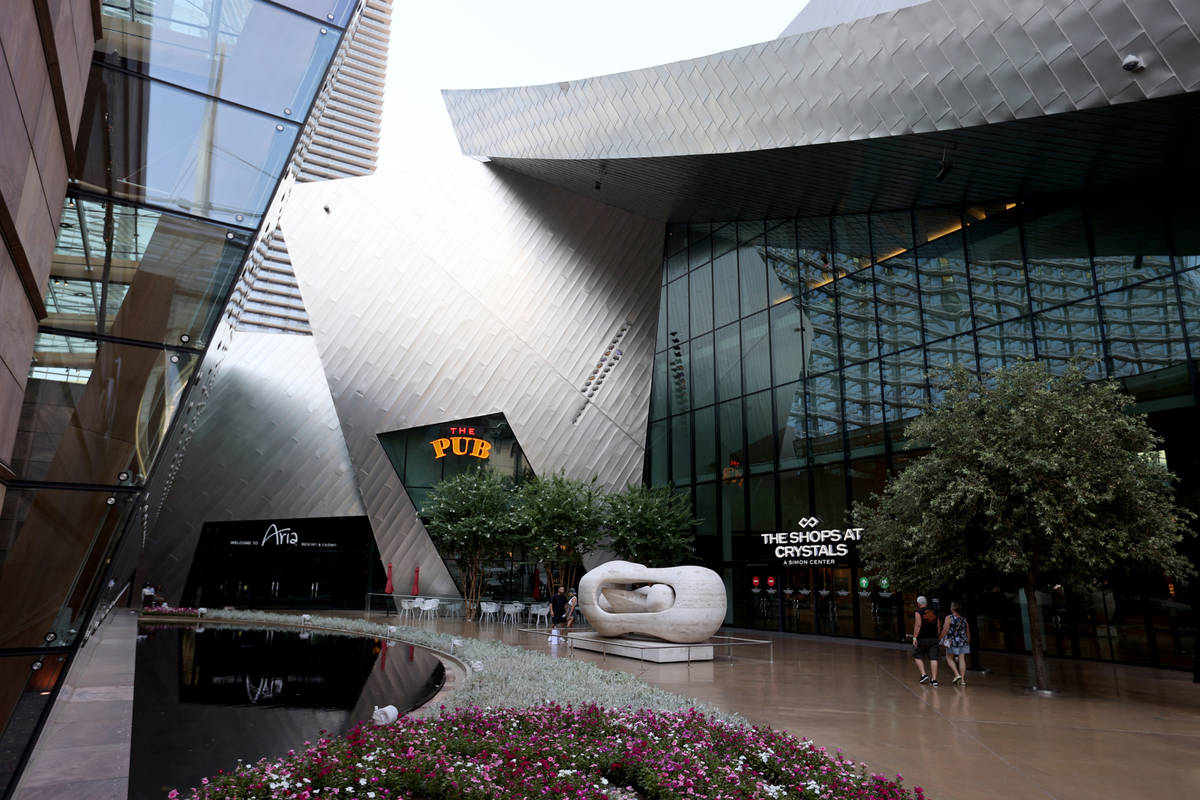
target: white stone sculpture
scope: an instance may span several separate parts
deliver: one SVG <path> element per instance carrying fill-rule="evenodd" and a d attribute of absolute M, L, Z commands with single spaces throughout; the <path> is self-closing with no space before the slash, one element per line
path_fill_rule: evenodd
<path fill-rule="evenodd" d="M 588 622 L 601 636 L 614 637 L 632 633 L 650 635 L 673 643 L 695 643 L 705 641 L 721 627 L 726 615 L 726 593 L 724 583 L 716 573 L 704 567 L 690 566 L 651 568 L 625 561 L 610 561 L 591 570 L 581 579 L 578 589 L 579 605 Z M 630 584 L 649 584 L 634 590 L 621 588 Z"/>
<path fill-rule="evenodd" d="M 393 723 L 397 720 L 399 715 L 398 710 L 395 706 L 390 704 L 383 707 L 375 706 L 372 715 L 372 720 L 375 725 L 380 726 Z"/>

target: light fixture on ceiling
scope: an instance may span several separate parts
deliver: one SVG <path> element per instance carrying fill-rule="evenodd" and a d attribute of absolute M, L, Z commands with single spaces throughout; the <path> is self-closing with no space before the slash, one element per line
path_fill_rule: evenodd
<path fill-rule="evenodd" d="M 943 182 L 952 169 L 952 165 L 948 158 L 948 153 L 944 150 L 935 175 L 935 180 L 939 182 Z"/>
<path fill-rule="evenodd" d="M 1146 65 L 1145 61 L 1140 55 L 1134 54 L 1130 54 L 1125 56 L 1122 62 L 1122 69 L 1128 72 L 1138 72 L 1144 69 Z"/>

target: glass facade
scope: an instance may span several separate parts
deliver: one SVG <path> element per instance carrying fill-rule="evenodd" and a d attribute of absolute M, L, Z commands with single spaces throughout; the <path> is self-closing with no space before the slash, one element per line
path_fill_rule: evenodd
<path fill-rule="evenodd" d="M 932 397 L 929 370 L 958 362 L 975 371 L 993 369 L 1021 358 L 1039 358 L 1061 366 L 1076 355 L 1096 357 L 1095 376 L 1120 378 L 1165 440 L 1165 458 L 1182 481 L 1184 501 L 1194 505 L 1200 482 L 1191 430 L 1196 426 L 1196 379 L 1191 353 L 1200 343 L 1200 261 L 1193 232 L 1197 209 L 1158 209 L 1091 198 L 1053 198 L 985 205 L 812 218 L 669 225 L 647 451 L 647 480 L 690 493 L 699 518 L 697 552 L 702 560 L 725 575 L 732 602 L 728 622 L 747 627 L 901 640 L 914 594 L 860 573 L 854 549 L 782 558 L 761 534 L 811 528 L 847 529 L 851 502 L 868 498 L 921 450 L 904 438 L 905 425 Z M 1062 655 L 1190 668 L 1195 651 L 1195 617 L 1165 580 L 1148 585 L 1106 587 L 1105 592 L 1066 588 L 1036 599 L 1047 606 L 1047 637 Z M 980 641 L 987 647 L 1020 652 L 1028 647 L 1020 615 L 1021 593 L 974 598 Z"/>
<path fill-rule="evenodd" d="M 47 315 L 39 324 L 13 451 L 12 472 L 0 509 L 0 796 L 7 793 L 65 673 L 92 608 L 117 598 L 123 584 L 102 581 L 123 531 L 148 511 L 143 491 L 213 339 L 220 316 L 355 7 L 355 0 L 244 0 L 234 3 L 215 0 L 104 1 L 99 3 L 102 34 L 95 47 L 68 189 L 44 294 Z"/>

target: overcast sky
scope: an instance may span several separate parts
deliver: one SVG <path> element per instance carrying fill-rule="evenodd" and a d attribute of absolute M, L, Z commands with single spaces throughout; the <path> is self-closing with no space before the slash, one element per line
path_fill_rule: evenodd
<path fill-rule="evenodd" d="M 398 1 L 394 3 L 380 168 L 414 167 L 461 157 L 444 108 L 439 90 L 530 85 L 602 75 L 692 58 L 777 38 L 808 0 L 603 0 L 587 3 L 568 0 L 513 0 L 509 3 L 479 0 L 438 0 L 414 3 Z"/>

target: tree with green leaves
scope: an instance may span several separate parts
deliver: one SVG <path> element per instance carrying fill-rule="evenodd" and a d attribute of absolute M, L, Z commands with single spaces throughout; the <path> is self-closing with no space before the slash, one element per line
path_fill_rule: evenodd
<path fill-rule="evenodd" d="M 464 581 L 464 597 L 467 620 L 475 617 L 483 587 L 483 571 L 486 563 L 501 557 L 513 549 L 515 535 L 514 502 L 516 495 L 512 482 L 499 474 L 480 467 L 445 478 L 432 489 L 421 511 L 427 529 L 434 543 L 443 555 L 452 555 L 457 559 Z"/>
<path fill-rule="evenodd" d="M 647 487 L 640 485 L 629 485 L 621 492 L 608 495 L 605 500 L 607 514 L 605 524 L 610 540 L 607 548 L 620 558 L 653 567 L 677 565 L 692 555 L 693 529 L 700 521 L 693 518 L 690 500 L 687 495 L 675 493 L 671 487 Z"/>
<path fill-rule="evenodd" d="M 1044 363 L 1028 361 L 994 371 L 981 379 L 956 366 L 934 377 L 941 398 L 907 426 L 906 437 L 930 450 L 889 481 L 883 493 L 854 506 L 856 522 L 866 529 L 859 551 L 869 572 L 887 575 L 904 587 L 948 587 L 965 581 L 989 586 L 1005 582 L 1024 589 L 1037 689 L 1050 688 L 1036 590 L 1050 582 L 1084 586 L 1118 574 L 1157 572 L 1183 579 L 1195 571 L 1177 549 L 1194 515 L 1177 504 L 1172 485 L 1174 477 L 1156 456 L 1160 443 L 1143 416 L 1130 413 L 1133 402 L 1113 381 L 1088 382 L 1085 363 L 1071 363 L 1061 375 L 1052 374 Z"/>
<path fill-rule="evenodd" d="M 526 556 L 545 563 L 547 567 L 547 582 L 550 587 L 558 585 L 573 586 L 582 564 L 582 556 L 594 549 L 602 533 L 603 508 L 596 478 L 586 481 L 571 479 L 561 473 L 544 478 L 533 477 L 520 484 L 514 515 Z"/>

